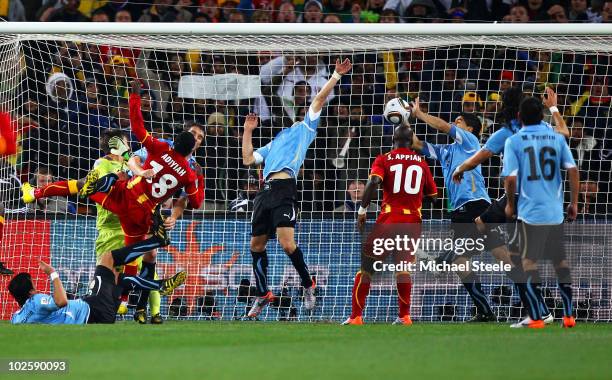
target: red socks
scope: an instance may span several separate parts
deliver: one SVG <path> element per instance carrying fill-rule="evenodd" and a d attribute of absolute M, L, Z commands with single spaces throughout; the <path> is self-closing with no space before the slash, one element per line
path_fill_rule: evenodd
<path fill-rule="evenodd" d="M 67 181 L 60 181 L 52 183 L 48 185 L 34 190 L 34 195 L 36 199 L 47 197 L 58 196 L 65 196 L 76 195 L 79 191 L 76 180 L 69 180 Z"/>
<path fill-rule="evenodd" d="M 354 318 L 360 316 L 362 316 L 363 310 L 365 307 L 366 299 L 369 293 L 370 286 L 371 280 L 370 275 L 365 272 L 360 271 L 356 274 L 352 291 L 352 312 L 350 318 Z"/>
<path fill-rule="evenodd" d="M 410 275 L 406 272 L 402 272 L 397 274 L 396 279 L 396 283 L 398 295 L 399 317 L 403 317 L 410 314 L 410 310 L 411 294 L 412 284 Z"/>

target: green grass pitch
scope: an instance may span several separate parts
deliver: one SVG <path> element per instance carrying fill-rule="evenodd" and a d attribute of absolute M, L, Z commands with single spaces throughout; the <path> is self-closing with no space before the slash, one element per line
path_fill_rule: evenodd
<path fill-rule="evenodd" d="M 555 325 L 542 330 L 511 330 L 506 324 L 450 324 L 418 323 L 410 327 L 375 324 L 360 326 L 342 326 L 331 324 L 244 322 L 169 322 L 161 326 L 145 325 L 125 322 L 112 325 L 64 326 L 20 325 L 0 324 L 0 358 L 23 359 L 69 359 L 69 373 L 51 376 L 58 379 L 144 379 L 251 379 L 337 379 L 447 379 L 451 380 L 470 379 L 612 379 L 610 356 L 612 352 L 612 324 L 579 324 L 576 329 L 564 330 Z M 45 378 L 50 376 L 5 374 L 0 372 L 0 379 Z"/>

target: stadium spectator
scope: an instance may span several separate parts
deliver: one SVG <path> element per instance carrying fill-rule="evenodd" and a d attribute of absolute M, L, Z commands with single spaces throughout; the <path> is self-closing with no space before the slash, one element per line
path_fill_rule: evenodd
<path fill-rule="evenodd" d="M 227 14 L 227 21 L 230 23 L 242 23 L 246 22 L 246 18 L 244 14 L 238 10 L 234 9 Z"/>
<path fill-rule="evenodd" d="M 271 13 L 267 11 L 259 9 L 255 10 L 251 16 L 251 22 L 256 23 L 270 23 L 272 20 Z"/>
<path fill-rule="evenodd" d="M 508 15 L 503 18 L 503 21 L 513 23 L 526 23 L 530 21 L 530 19 L 527 8 L 522 5 L 517 4 L 512 6 Z"/>
<path fill-rule="evenodd" d="M 285 1 L 278 7 L 278 11 L 276 17 L 276 22 L 283 23 L 292 23 L 296 22 L 297 18 L 295 11 L 295 7 L 293 3 Z"/>
<path fill-rule="evenodd" d="M 118 11 L 117 11 L 115 15 L 114 21 L 117 22 L 131 22 L 133 21 L 132 14 L 126 9 L 122 9 Z"/>
<path fill-rule="evenodd" d="M 404 21 L 410 23 L 425 23 L 432 22 L 437 16 L 437 10 L 432 0 L 413 0 L 410 4 L 406 9 L 403 15 Z"/>
<path fill-rule="evenodd" d="M 221 8 L 219 8 L 217 0 L 202 0 L 198 9 L 198 13 L 205 14 L 211 22 L 220 22 L 222 19 Z"/>
<path fill-rule="evenodd" d="M 342 23 L 341 18 L 336 14 L 328 14 L 324 17 L 323 22 L 324 23 Z"/>
<path fill-rule="evenodd" d="M 582 171 L 591 169 L 588 167 L 591 160 L 591 153 L 597 145 L 597 142 L 594 137 L 585 134 L 584 127 L 584 119 L 576 116 L 571 123 L 570 134 L 570 138 L 569 142 L 573 157 L 575 158 L 577 167 Z"/>
<path fill-rule="evenodd" d="M 324 9 L 324 13 L 328 15 L 331 14 L 335 14 L 340 18 L 341 22 L 348 23 L 352 22 L 351 6 L 351 2 L 344 0 L 330 0 L 327 5 Z"/>
<path fill-rule="evenodd" d="M 482 105 L 482 101 L 480 97 L 477 93 L 472 91 L 468 91 L 463 95 L 462 100 L 462 113 L 475 113 L 480 112 Z"/>
<path fill-rule="evenodd" d="M 555 4 L 548 9 L 547 14 L 549 18 L 549 21 L 555 23 L 568 23 L 569 21 L 565 10 L 561 5 Z"/>
<path fill-rule="evenodd" d="M 302 22 L 307 23 L 321 23 L 323 20 L 323 6 L 320 1 L 316 0 L 310 0 L 305 3 L 304 12 L 302 16 Z"/>
<path fill-rule="evenodd" d="M 528 0 L 524 3 L 526 3 L 526 7 L 528 15 L 531 20 L 540 21 L 548 20 L 548 16 L 545 11 L 547 9 L 547 5 L 545 0 Z"/>
<path fill-rule="evenodd" d="M 612 22 L 612 1 L 606 1 L 603 7 L 601 15 L 602 15 L 602 22 L 604 23 L 608 23 Z"/>
<path fill-rule="evenodd" d="M 588 8 L 587 0 L 571 0 L 569 10 L 568 16 L 569 20 L 579 22 L 589 22 L 589 15 L 587 15 L 587 6 Z"/>
<path fill-rule="evenodd" d="M 335 212 L 351 212 L 355 213 L 359 208 L 365 187 L 364 181 L 356 180 L 350 182 L 347 188 L 346 193 L 348 197 L 342 205 L 334 209 Z M 376 212 L 380 211 L 380 207 L 374 202 L 372 202 L 368 205 L 367 210 L 369 212 Z"/>
<path fill-rule="evenodd" d="M 110 22 L 110 18 L 109 16 L 103 8 L 100 8 L 95 10 L 92 14 L 91 19 L 92 22 Z"/>
<path fill-rule="evenodd" d="M 398 13 L 393 9 L 385 9 L 381 12 L 381 16 L 379 20 L 380 23 L 399 23 L 400 19 Z"/>
<path fill-rule="evenodd" d="M 181 5 L 173 6 L 173 0 L 154 0 L 153 5 L 144 10 L 138 21 L 141 22 L 187 22 L 191 21 L 192 15 L 190 12 Z"/>
<path fill-rule="evenodd" d="M 26 21 L 26 10 L 21 0 L 5 0 L 4 5 L 0 7 L 0 18 L 15 22 L 22 22 Z"/>
<path fill-rule="evenodd" d="M 86 22 L 90 20 L 82 13 L 78 9 L 80 1 L 78 0 L 64 0 L 61 2 L 62 6 L 56 9 L 51 6 L 41 15 L 40 21 L 59 22 Z"/>

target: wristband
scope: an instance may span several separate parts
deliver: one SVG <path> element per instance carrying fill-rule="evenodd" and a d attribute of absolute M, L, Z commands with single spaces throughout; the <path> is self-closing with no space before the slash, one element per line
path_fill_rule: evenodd
<path fill-rule="evenodd" d="M 365 208 L 361 206 L 360 206 L 358 210 L 358 215 L 363 215 L 367 213 L 367 208 Z"/>
<path fill-rule="evenodd" d="M 549 111 L 552 113 L 550 114 L 555 113 L 559 113 L 559 110 L 557 106 L 551 106 L 553 107 L 549 107 Z"/>
<path fill-rule="evenodd" d="M 332 75 L 333 78 L 339 81 L 340 80 L 341 80 L 342 75 L 340 74 L 336 71 L 334 71 L 334 73 Z"/>
<path fill-rule="evenodd" d="M 59 278 L 59 276 L 57 272 L 53 272 L 48 276 L 50 277 L 50 281 L 54 281 L 55 279 Z"/>

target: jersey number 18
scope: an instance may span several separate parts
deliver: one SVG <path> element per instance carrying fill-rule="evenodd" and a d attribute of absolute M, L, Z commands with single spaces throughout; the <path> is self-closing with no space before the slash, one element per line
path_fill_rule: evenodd
<path fill-rule="evenodd" d="M 178 184 L 178 180 L 174 176 L 170 174 L 164 174 L 158 179 L 157 183 L 154 183 L 152 178 L 146 180 L 149 183 L 153 183 L 151 192 L 152 196 L 156 198 L 161 198 L 167 194 L 168 190 L 172 189 Z M 155 174 L 159 173 L 163 168 L 163 166 L 156 162 L 152 160 L 150 164 Z"/>

